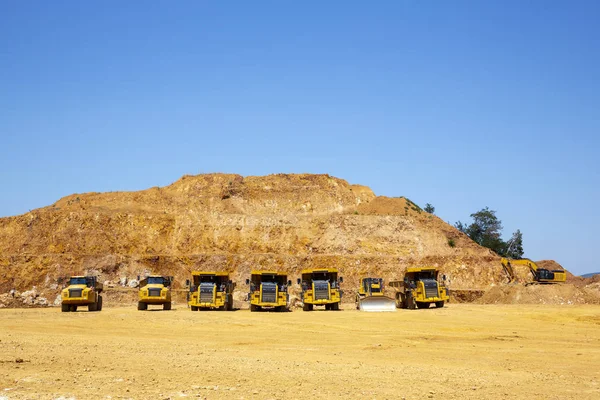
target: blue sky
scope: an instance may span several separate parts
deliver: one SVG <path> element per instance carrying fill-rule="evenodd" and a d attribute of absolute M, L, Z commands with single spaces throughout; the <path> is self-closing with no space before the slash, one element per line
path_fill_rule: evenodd
<path fill-rule="evenodd" d="M 577 274 L 600 270 L 595 252 L 598 237 L 600 193 L 600 3 L 593 1 L 472 1 L 304 1 L 145 2 L 9 1 L 0 2 L 0 164 L 0 216 L 16 215 L 47 205 L 68 194 L 95 191 L 134 190 L 167 185 L 185 174 L 220 172 L 259 175 L 282 172 L 326 173 L 370 187 L 379 195 L 408 197 L 419 204 L 432 203 L 445 221 L 469 220 L 469 214 L 489 205 L 503 221 L 505 238 L 518 228 L 523 232 L 526 256 L 535 259 L 555 259 Z"/>

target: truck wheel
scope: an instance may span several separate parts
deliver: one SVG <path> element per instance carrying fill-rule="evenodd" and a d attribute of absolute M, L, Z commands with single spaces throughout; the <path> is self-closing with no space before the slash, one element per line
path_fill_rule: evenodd
<path fill-rule="evenodd" d="M 406 307 L 404 308 L 410 309 L 414 309 L 418 306 L 417 305 L 412 294 L 412 292 L 408 292 L 410 293 L 405 294 Z"/>
<path fill-rule="evenodd" d="M 396 308 L 406 308 L 406 304 L 405 297 L 402 293 L 397 293 L 396 296 Z"/>
<path fill-rule="evenodd" d="M 103 298 L 100 294 L 98 298 L 97 311 L 101 311 L 103 306 Z"/>
<path fill-rule="evenodd" d="M 331 305 L 331 310 L 338 311 L 340 310 L 340 303 L 335 303 Z"/>
<path fill-rule="evenodd" d="M 257 306 L 253 304 L 250 305 L 250 310 L 251 312 L 255 312 L 259 310 L 260 308 Z"/>
<path fill-rule="evenodd" d="M 61 304 L 61 311 L 64 312 L 69 312 L 70 310 L 70 308 L 68 304 Z"/>
<path fill-rule="evenodd" d="M 79 306 L 76 305 L 72 305 L 70 306 L 71 312 L 75 312 L 77 311 L 77 307 Z"/>
<path fill-rule="evenodd" d="M 142 302 L 138 302 L 138 310 L 147 310 L 147 304 Z"/>
<path fill-rule="evenodd" d="M 227 311 L 232 311 L 233 309 L 233 296 L 232 294 L 228 295 L 228 296 Z"/>
<path fill-rule="evenodd" d="M 95 302 L 88 305 L 88 310 L 89 312 L 93 312 L 97 311 L 97 302 Z"/>
<path fill-rule="evenodd" d="M 164 303 L 163 306 L 163 310 L 171 310 L 171 304 L 170 302 L 168 303 Z"/>
<path fill-rule="evenodd" d="M 430 307 L 430 303 L 426 302 L 417 302 L 416 304 L 419 309 L 426 309 Z"/>
<path fill-rule="evenodd" d="M 312 305 L 310 304 L 303 304 L 303 311 L 312 311 Z"/>
<path fill-rule="evenodd" d="M 437 301 L 439 302 L 435 302 L 435 304 L 436 308 L 440 308 L 444 307 L 444 301 Z"/>
<path fill-rule="evenodd" d="M 194 306 L 190 306 L 192 312 L 193 311 L 198 311 L 198 307 Z"/>
<path fill-rule="evenodd" d="M 360 298 L 357 294 L 356 301 L 356 309 L 359 310 L 360 308 Z"/>

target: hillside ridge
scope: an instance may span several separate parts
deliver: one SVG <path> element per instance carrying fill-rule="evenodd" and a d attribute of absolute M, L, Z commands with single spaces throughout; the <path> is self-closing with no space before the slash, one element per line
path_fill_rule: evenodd
<path fill-rule="evenodd" d="M 451 288 L 483 288 L 506 281 L 497 255 L 473 242 L 465 235 L 436 216 L 427 213 L 407 198 L 376 196 L 370 188 L 324 174 L 280 174 L 244 177 L 234 174 L 216 174 L 185 175 L 170 185 L 138 191 L 73 194 L 60 199 L 53 204 L 18 216 L 0 218 L 0 272 L 9 278 L 0 282 L 0 293 L 17 287 L 20 291 L 35 285 L 47 288 L 61 276 L 77 273 L 100 273 L 106 280 L 152 272 L 176 275 L 176 285 L 182 285 L 192 269 L 231 270 L 234 279 L 242 283 L 250 270 L 258 267 L 283 270 L 294 276 L 303 268 L 326 265 L 339 268 L 349 287 L 354 287 L 362 274 L 375 274 L 387 279 L 397 279 L 408 265 L 436 265 L 449 277 Z"/>

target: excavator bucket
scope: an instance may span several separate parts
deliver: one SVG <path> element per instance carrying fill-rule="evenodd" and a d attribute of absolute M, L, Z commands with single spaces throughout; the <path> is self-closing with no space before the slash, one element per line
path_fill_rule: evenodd
<path fill-rule="evenodd" d="M 369 296 L 359 300 L 359 310 L 369 312 L 392 312 L 396 311 L 396 305 L 395 300 L 388 297 L 380 296 Z"/>

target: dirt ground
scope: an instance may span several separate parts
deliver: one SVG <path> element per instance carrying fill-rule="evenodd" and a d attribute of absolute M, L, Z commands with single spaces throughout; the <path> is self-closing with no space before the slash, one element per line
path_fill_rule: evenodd
<path fill-rule="evenodd" d="M 394 313 L 362 313 L 351 309 L 335 312 L 250 313 L 246 310 L 230 312 L 191 312 L 182 304 L 169 311 L 141 312 L 132 307 L 105 308 L 102 312 L 61 313 L 59 309 L 0 309 L 0 399 L 77 399 L 100 398 L 167 399 L 190 398 L 275 399 L 324 398 L 414 399 L 418 398 L 461 399 L 596 399 L 600 398 L 600 307 L 592 305 L 495 305 L 451 304 L 443 309 L 399 310 Z"/>

